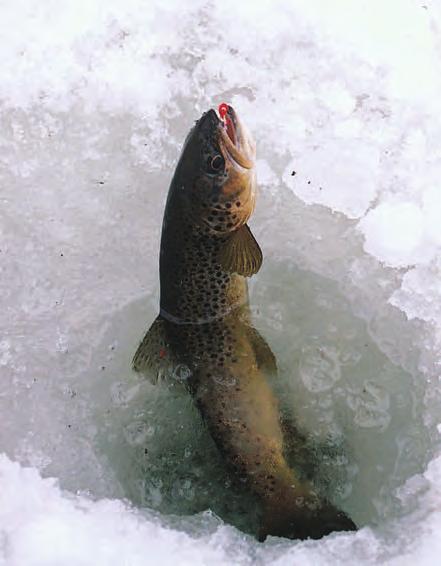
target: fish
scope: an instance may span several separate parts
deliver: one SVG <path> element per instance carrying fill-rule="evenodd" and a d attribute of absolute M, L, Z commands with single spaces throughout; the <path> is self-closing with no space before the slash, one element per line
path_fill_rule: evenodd
<path fill-rule="evenodd" d="M 187 135 L 169 190 L 164 214 L 160 250 L 160 303 L 159 314 L 140 344 L 133 359 L 133 368 L 155 381 L 161 378 L 173 378 L 184 382 L 231 474 L 257 497 L 261 510 L 261 524 L 256 536 L 261 542 L 269 535 L 298 539 L 319 538 L 334 531 L 352 531 L 357 527 L 347 515 L 318 494 L 312 483 L 289 466 L 285 456 L 286 446 L 278 402 L 271 381 L 277 378 L 277 363 L 271 348 L 253 325 L 249 303 L 247 279 L 257 273 L 262 265 L 263 253 L 248 224 L 255 207 L 257 189 L 255 168 L 256 156 L 255 142 L 231 105 L 225 105 L 223 119 L 213 108 L 204 113 Z"/>

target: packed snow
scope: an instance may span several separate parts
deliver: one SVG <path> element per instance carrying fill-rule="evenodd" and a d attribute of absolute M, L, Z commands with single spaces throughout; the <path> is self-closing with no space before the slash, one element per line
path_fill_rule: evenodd
<path fill-rule="evenodd" d="M 7 566 L 191 564 L 436 564 L 441 550 L 438 533 L 441 526 L 441 457 L 439 450 L 441 335 L 441 187 L 441 97 L 441 7 L 434 1 L 389 0 L 195 1 L 188 3 L 137 0 L 47 1 L 24 0 L 0 6 L 0 295 L 2 299 L 0 350 L 0 564 Z M 180 387 L 153 386 L 130 371 L 132 353 L 157 311 L 159 285 L 157 267 L 162 213 L 168 186 L 185 134 L 203 111 L 225 100 L 233 105 L 257 139 L 260 196 L 252 227 L 266 258 L 261 272 L 249 282 L 254 319 L 278 358 L 282 401 L 308 435 L 317 461 L 317 481 L 323 491 L 356 520 L 360 531 L 303 542 L 271 538 L 261 545 L 250 534 L 255 519 L 251 501 L 227 482 L 224 465 L 188 396 Z"/>

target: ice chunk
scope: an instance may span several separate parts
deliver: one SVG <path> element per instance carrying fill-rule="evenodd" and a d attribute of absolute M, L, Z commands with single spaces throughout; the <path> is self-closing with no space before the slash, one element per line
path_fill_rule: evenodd
<path fill-rule="evenodd" d="M 441 269 L 438 261 L 426 266 L 420 265 L 410 270 L 404 275 L 401 287 L 395 291 L 390 300 L 391 303 L 405 311 L 409 319 L 417 318 L 434 324 L 438 327 L 441 323 Z"/>
<path fill-rule="evenodd" d="M 441 232 L 440 228 L 441 208 L 441 191 L 439 187 L 433 187 L 433 186 L 426 189 L 423 194 L 423 203 L 424 227 L 428 245 L 432 244 L 441 247 Z"/>
<path fill-rule="evenodd" d="M 285 171 L 284 178 L 285 183 L 306 203 L 317 203 L 325 205 L 337 211 L 342 212 L 351 218 L 357 218 L 364 214 L 375 197 L 378 191 L 379 159 L 378 150 L 373 146 L 367 144 L 359 139 L 344 138 L 340 139 L 334 138 L 325 145 L 319 144 L 304 149 L 301 159 L 290 164 Z M 292 169 L 298 171 L 294 179 L 290 179 Z M 352 150 L 357 146 L 357 151 Z"/>
<path fill-rule="evenodd" d="M 384 203 L 369 212 L 359 225 L 365 237 L 365 250 L 391 266 L 396 267 L 409 266 L 419 261 L 424 253 L 423 247 L 424 241 L 424 217 L 420 207 L 410 202 L 399 202 L 395 203 Z"/>

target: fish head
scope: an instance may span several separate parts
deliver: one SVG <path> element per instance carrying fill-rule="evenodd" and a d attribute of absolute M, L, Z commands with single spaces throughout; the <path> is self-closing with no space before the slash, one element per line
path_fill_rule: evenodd
<path fill-rule="evenodd" d="M 255 143 L 232 107 L 229 106 L 224 120 L 220 119 L 215 110 L 211 109 L 203 114 L 189 134 L 185 143 L 179 166 L 182 187 L 188 207 L 194 220 L 206 226 L 212 233 L 222 235 L 236 230 L 247 222 L 254 209 L 256 190 L 255 167 Z"/>

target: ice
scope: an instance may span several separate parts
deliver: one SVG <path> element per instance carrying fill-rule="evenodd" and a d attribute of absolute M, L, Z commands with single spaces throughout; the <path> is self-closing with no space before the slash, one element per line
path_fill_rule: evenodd
<path fill-rule="evenodd" d="M 332 564 L 437 564 L 439 551 L 441 465 L 439 445 L 441 330 L 440 141 L 440 7 L 434 2 L 341 0 L 332 3 L 320 0 L 169 3 L 137 0 L 37 2 L 32 0 L 4 4 L 0 9 L 0 295 L 2 299 L 0 350 L 0 565 L 151 564 Z M 228 482 L 224 464 L 183 387 L 187 368 L 179 367 L 174 387 L 153 386 L 130 372 L 130 361 L 139 339 L 156 314 L 158 298 L 158 245 L 165 193 L 183 138 L 202 111 L 223 101 L 232 102 L 257 139 L 260 194 L 252 226 L 265 255 L 264 267 L 250 285 L 255 321 L 278 357 L 283 411 L 296 417 L 314 452 L 319 488 L 354 517 L 361 528 L 356 534 L 335 534 L 321 541 L 296 542 L 273 538 L 259 545 L 250 534 L 256 520 L 252 500 Z"/>
<path fill-rule="evenodd" d="M 424 216 L 419 206 L 409 202 L 399 202 L 394 204 L 388 203 L 380 204 L 366 216 L 359 225 L 365 235 L 365 250 L 393 267 L 402 267 L 416 263 L 420 259 L 424 259 L 425 252 L 424 239 Z"/>
<path fill-rule="evenodd" d="M 293 190 L 304 202 L 321 204 L 344 213 L 351 218 L 356 218 L 364 214 L 377 195 L 379 172 L 379 154 L 377 149 L 364 144 L 359 138 L 359 133 L 357 137 L 349 136 L 343 136 L 339 139 L 334 135 L 328 140 L 322 142 L 321 147 L 314 144 L 311 148 L 306 148 L 301 158 L 301 172 L 297 174 Z M 289 178 L 296 166 L 297 159 L 287 169 L 284 176 L 284 180 L 287 185 L 293 185 Z M 358 151 L 355 155 L 352 147 L 357 144 Z"/>
<path fill-rule="evenodd" d="M 233 558 L 230 541 L 222 541 L 230 529 L 216 525 L 216 520 L 208 515 L 204 518 L 207 532 L 218 526 L 218 530 L 211 537 L 206 535 L 192 536 L 171 528 L 163 523 L 152 513 L 142 515 L 124 502 L 105 500 L 94 502 L 86 498 L 63 493 L 52 479 L 42 480 L 35 470 L 22 468 L 2 455 L 0 462 L 0 475 L 2 482 L 1 510 L 3 555 L 3 563 L 12 565 L 45 566 L 70 564 L 83 565 L 91 564 L 106 565 L 117 561 L 122 564 L 138 565 L 172 563 L 170 556 L 178 556 L 181 564 L 199 563 L 224 564 Z M 238 539 L 234 551 L 234 559 L 247 558 L 240 548 L 242 540 Z M 232 539 L 239 538 L 233 532 Z"/>

